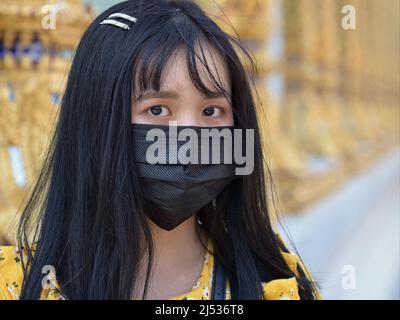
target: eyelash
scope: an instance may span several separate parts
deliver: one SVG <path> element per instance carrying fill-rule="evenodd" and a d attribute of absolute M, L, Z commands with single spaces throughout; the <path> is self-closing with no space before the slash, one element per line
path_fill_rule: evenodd
<path fill-rule="evenodd" d="M 160 106 L 163 107 L 168 110 L 169 113 L 171 113 L 171 112 L 167 106 L 160 104 L 156 104 L 158 105 L 153 105 L 146 109 L 145 112 L 152 116 L 157 117 L 159 116 L 157 115 L 155 115 L 151 113 L 151 109 L 154 107 Z"/>
<path fill-rule="evenodd" d="M 224 108 L 223 107 L 215 106 L 211 106 L 213 105 L 209 106 L 208 106 L 203 109 L 204 110 L 202 112 L 203 114 L 206 109 L 211 107 L 218 110 L 221 114 L 222 115 L 224 111 Z M 212 117 L 210 118 L 214 117 L 218 117 L 216 116 L 206 116 L 208 117 Z"/>
<path fill-rule="evenodd" d="M 159 117 L 159 115 L 155 115 L 151 113 L 151 109 L 154 107 L 160 106 L 163 107 L 168 110 L 169 113 L 171 113 L 170 109 L 165 105 L 159 104 L 155 104 L 157 105 L 153 105 L 146 109 L 145 112 L 152 116 L 157 117 Z M 206 110 L 208 108 L 213 107 L 213 108 L 218 110 L 221 114 L 222 115 L 225 111 L 226 110 L 222 107 L 213 105 L 208 105 L 210 106 L 206 106 L 202 111 L 202 115 L 205 109 Z M 206 116 L 211 118 L 214 116 Z"/>

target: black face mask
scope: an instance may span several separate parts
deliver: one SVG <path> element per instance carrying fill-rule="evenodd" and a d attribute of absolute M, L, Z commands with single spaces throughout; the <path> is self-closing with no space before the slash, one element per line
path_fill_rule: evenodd
<path fill-rule="evenodd" d="M 161 228 L 170 231 L 195 214 L 200 209 L 215 199 L 220 193 L 235 177 L 235 164 L 224 164 L 225 156 L 221 147 L 220 160 L 217 164 L 201 164 L 201 146 L 200 141 L 205 139 L 190 139 L 183 141 L 177 141 L 176 149 L 178 152 L 183 145 L 187 147 L 197 144 L 198 148 L 197 162 L 193 161 L 183 163 L 177 156 L 177 163 L 168 158 L 173 152 L 174 148 L 161 148 L 153 153 L 161 159 L 162 155 L 166 155 L 165 164 L 150 164 L 154 160 L 149 161 L 149 157 L 145 158 L 151 144 L 168 142 L 171 137 L 176 140 L 176 134 L 171 134 L 169 126 L 163 125 L 132 124 L 135 143 L 135 161 L 138 169 L 139 179 L 143 184 L 145 197 L 149 200 L 150 204 L 147 214 L 150 219 Z M 150 129 L 159 129 L 158 133 L 163 133 L 165 137 L 160 139 L 158 134 L 156 140 L 146 141 L 146 135 Z M 201 135 L 200 129 L 212 129 L 208 127 L 201 127 L 178 126 L 175 133 L 179 134 L 184 129 L 189 128 L 194 130 L 199 138 Z M 224 129 L 233 131 L 233 127 L 212 127 L 219 132 Z M 211 158 L 211 138 L 210 143 L 209 161 Z"/>

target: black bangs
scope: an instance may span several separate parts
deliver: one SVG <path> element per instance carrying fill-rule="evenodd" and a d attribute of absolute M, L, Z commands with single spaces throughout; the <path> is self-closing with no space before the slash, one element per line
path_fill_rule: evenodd
<path fill-rule="evenodd" d="M 227 54 L 211 39 L 208 39 L 205 34 L 191 19 L 183 13 L 179 12 L 167 22 L 167 26 L 153 35 L 145 41 L 135 57 L 133 65 L 133 80 L 134 78 L 133 96 L 137 98 L 147 91 L 159 91 L 161 86 L 166 65 L 176 59 L 179 54 L 184 54 L 185 59 L 188 72 L 193 84 L 200 93 L 206 97 L 210 98 L 218 94 L 224 95 L 227 100 L 231 102 L 231 97 L 228 90 L 223 86 L 221 78 L 215 69 L 210 68 L 210 63 L 215 64 L 216 53 L 222 62 L 228 64 Z M 200 75 L 199 68 L 201 68 L 206 72 L 208 79 L 212 82 L 213 88 L 211 88 L 204 83 L 204 76 Z M 227 73 L 230 88 L 232 76 L 229 72 L 233 66 L 223 65 Z M 211 50 L 213 52 L 206 57 L 206 53 Z"/>

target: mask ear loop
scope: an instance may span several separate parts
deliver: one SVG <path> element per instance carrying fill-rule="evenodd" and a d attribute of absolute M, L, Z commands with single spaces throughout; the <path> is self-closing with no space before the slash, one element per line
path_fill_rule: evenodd
<path fill-rule="evenodd" d="M 216 211 L 217 207 L 216 209 L 217 204 L 216 203 L 216 199 L 213 199 L 211 203 L 212 203 L 212 207 L 214 211 L 215 213 Z M 203 223 L 198 216 L 197 214 L 196 216 L 196 220 L 199 225 L 202 225 Z"/>
<path fill-rule="evenodd" d="M 226 221 L 226 216 L 222 217 L 223 226 L 226 233 L 228 234 L 229 233 Z"/>
<path fill-rule="evenodd" d="M 217 210 L 217 202 L 216 198 L 212 200 L 212 206 L 215 213 Z M 224 217 L 223 220 L 223 226 L 226 233 L 228 233 L 228 228 Z M 199 225 L 202 225 L 203 223 L 197 215 L 196 216 L 196 220 Z"/>
<path fill-rule="evenodd" d="M 214 212 L 217 212 L 217 200 L 216 198 L 212 200 L 212 205 Z M 228 233 L 228 230 L 226 222 L 225 217 L 222 218 L 223 224 L 223 226 L 226 233 Z"/>
<path fill-rule="evenodd" d="M 215 212 L 216 210 L 216 199 L 213 199 L 212 201 L 212 205 Z"/>

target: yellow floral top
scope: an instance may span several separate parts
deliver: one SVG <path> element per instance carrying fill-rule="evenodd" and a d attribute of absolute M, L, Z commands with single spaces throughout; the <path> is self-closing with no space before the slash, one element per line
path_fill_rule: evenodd
<path fill-rule="evenodd" d="M 23 277 L 23 272 L 21 264 L 21 255 L 15 246 L 0 246 L 0 300 L 15 300 L 19 298 Z M 204 264 L 200 275 L 190 292 L 170 298 L 170 300 L 210 300 L 212 276 L 214 259 L 212 254 L 207 252 L 204 258 Z M 298 285 L 297 281 L 295 277 L 277 279 L 262 283 L 265 300 L 299 300 Z M 54 283 L 53 289 L 49 285 L 47 289 L 42 289 L 40 300 L 65 300 L 58 290 L 58 285 L 54 275 L 50 274 L 47 278 Z M 284 258 L 287 264 L 292 271 L 297 275 L 297 266 L 298 264 L 309 274 L 297 255 L 290 253 L 282 252 Z M 229 284 L 227 281 L 226 299 L 231 299 Z M 210 252 L 213 252 L 210 240 L 208 245 Z M 318 292 L 318 298 L 321 298 Z"/>

